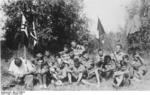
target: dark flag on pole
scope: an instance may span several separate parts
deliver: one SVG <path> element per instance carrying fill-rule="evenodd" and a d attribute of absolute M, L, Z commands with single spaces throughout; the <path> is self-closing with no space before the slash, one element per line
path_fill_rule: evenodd
<path fill-rule="evenodd" d="M 35 27 L 35 23 L 33 20 L 32 25 L 32 30 L 28 31 L 27 27 L 28 29 L 27 25 L 28 27 L 27 22 L 27 20 L 24 14 L 22 13 L 24 12 L 21 12 L 22 16 L 21 27 L 21 31 L 22 31 L 26 34 L 27 40 L 25 41 L 28 41 L 28 45 L 27 46 L 32 49 L 34 48 L 37 43 L 37 36 Z"/>
<path fill-rule="evenodd" d="M 97 29 L 99 33 L 99 43 L 101 46 L 104 42 L 104 37 L 105 31 L 103 27 L 99 18 L 98 17 L 98 22 Z"/>
<path fill-rule="evenodd" d="M 101 35 L 105 34 L 104 28 L 103 27 L 99 18 L 98 17 L 98 22 L 97 29 L 99 32 L 99 37 L 101 37 Z"/>

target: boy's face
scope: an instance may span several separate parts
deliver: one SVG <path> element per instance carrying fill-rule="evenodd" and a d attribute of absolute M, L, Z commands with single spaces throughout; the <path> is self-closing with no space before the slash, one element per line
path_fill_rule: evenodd
<path fill-rule="evenodd" d="M 134 56 L 133 59 L 134 61 L 138 61 L 137 57 Z"/>
<path fill-rule="evenodd" d="M 79 61 L 78 59 L 75 59 L 74 66 L 77 68 L 80 66 Z"/>
<path fill-rule="evenodd" d="M 45 53 L 45 56 L 49 56 L 50 54 L 47 50 Z"/>
<path fill-rule="evenodd" d="M 65 66 L 65 64 L 60 64 L 60 69 L 63 69 Z"/>
<path fill-rule="evenodd" d="M 110 63 L 111 59 L 108 58 L 107 61 L 107 63 Z"/>
<path fill-rule="evenodd" d="M 116 52 L 120 52 L 121 50 L 121 46 L 117 45 L 116 48 Z"/>
<path fill-rule="evenodd" d="M 43 60 L 38 60 L 38 65 L 39 65 L 43 64 Z"/>
<path fill-rule="evenodd" d="M 75 67 L 78 68 L 80 66 L 79 63 L 75 63 Z"/>
<path fill-rule="evenodd" d="M 15 60 L 15 65 L 19 67 L 21 67 L 22 63 L 21 59 L 17 58 Z"/>
<path fill-rule="evenodd" d="M 64 47 L 64 51 L 68 51 L 68 48 L 66 47 Z"/>
<path fill-rule="evenodd" d="M 86 59 L 88 59 L 88 54 L 85 54 L 82 56 Z"/>
<path fill-rule="evenodd" d="M 129 59 L 127 58 L 124 59 L 125 62 L 129 62 Z"/>
<path fill-rule="evenodd" d="M 41 53 L 38 53 L 36 56 L 37 61 L 38 60 L 41 60 L 43 56 Z"/>
<path fill-rule="evenodd" d="M 99 56 L 103 56 L 103 51 L 100 51 L 98 52 Z"/>
<path fill-rule="evenodd" d="M 76 47 L 76 42 L 71 42 L 71 46 L 74 47 Z"/>
<path fill-rule="evenodd" d="M 61 64 L 62 62 L 61 58 L 58 58 L 57 61 L 58 64 Z"/>

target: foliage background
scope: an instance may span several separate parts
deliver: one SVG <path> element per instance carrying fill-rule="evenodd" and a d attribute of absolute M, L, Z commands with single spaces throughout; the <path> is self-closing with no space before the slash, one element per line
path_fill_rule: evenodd
<path fill-rule="evenodd" d="M 74 40 L 81 44 L 86 43 L 86 45 L 89 39 L 88 37 L 89 35 L 88 24 L 88 20 L 82 11 L 83 7 L 83 1 L 81 0 L 8 0 L 8 2 L 3 5 L 2 8 L 7 18 L 5 25 L 3 28 L 6 31 L 4 37 L 5 39 L 6 40 L 2 42 L 2 46 L 3 52 L 4 52 L 7 47 L 7 52 L 10 51 L 16 51 L 20 49 L 25 45 L 26 45 L 28 49 L 31 53 L 42 52 L 45 50 L 50 50 L 53 54 L 62 50 L 64 45 L 66 44 L 70 45 L 70 42 Z M 27 19 L 28 27 L 28 32 L 32 32 L 32 24 L 33 20 L 35 23 L 36 30 L 38 37 L 38 43 L 34 48 L 32 47 L 33 43 L 31 37 L 27 38 L 25 34 L 25 33 L 20 31 L 21 23 L 21 10 L 24 14 Z M 6 53 L 3 53 L 2 53 L 2 57 L 4 54 Z M 34 52 L 31 51 L 35 50 L 34 51 Z"/>
<path fill-rule="evenodd" d="M 128 35 L 127 39 L 128 51 L 130 53 L 137 51 L 139 51 L 144 54 L 148 54 L 150 50 L 150 1 L 148 0 L 139 0 L 140 2 L 140 6 L 138 6 L 137 2 L 133 2 L 130 6 L 129 4 L 129 7 L 132 7 L 126 11 L 128 11 L 129 18 L 128 16 L 128 21 L 133 20 L 136 15 L 140 17 L 140 24 L 141 22 L 140 30 Z M 131 31 L 130 31 L 128 32 L 133 32 Z"/>

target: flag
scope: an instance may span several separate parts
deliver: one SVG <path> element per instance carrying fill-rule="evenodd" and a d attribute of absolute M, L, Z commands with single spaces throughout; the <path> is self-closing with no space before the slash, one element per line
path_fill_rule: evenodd
<path fill-rule="evenodd" d="M 21 27 L 21 31 L 25 32 L 25 33 L 28 38 L 27 25 L 27 21 L 23 13 L 21 11 L 22 18 Z"/>
<path fill-rule="evenodd" d="M 104 36 L 105 32 L 103 27 L 99 18 L 98 19 L 97 29 L 99 33 L 99 40 L 103 45 L 104 43 Z"/>
<path fill-rule="evenodd" d="M 105 33 L 104 29 L 99 18 L 98 17 L 98 22 L 97 29 L 99 32 L 99 38 L 101 38 Z"/>
<path fill-rule="evenodd" d="M 37 43 L 37 36 L 35 28 L 35 23 L 33 21 L 33 31 L 30 32 L 30 36 L 32 37 L 33 41 L 33 45 L 34 47 Z"/>

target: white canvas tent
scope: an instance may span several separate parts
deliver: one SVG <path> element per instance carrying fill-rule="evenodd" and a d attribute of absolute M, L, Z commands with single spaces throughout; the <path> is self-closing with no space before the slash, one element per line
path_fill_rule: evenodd
<path fill-rule="evenodd" d="M 132 20 L 131 18 L 128 22 L 127 27 L 127 34 L 131 34 L 135 32 L 140 30 L 141 25 L 142 25 L 140 16 L 138 14 L 134 16 Z"/>

